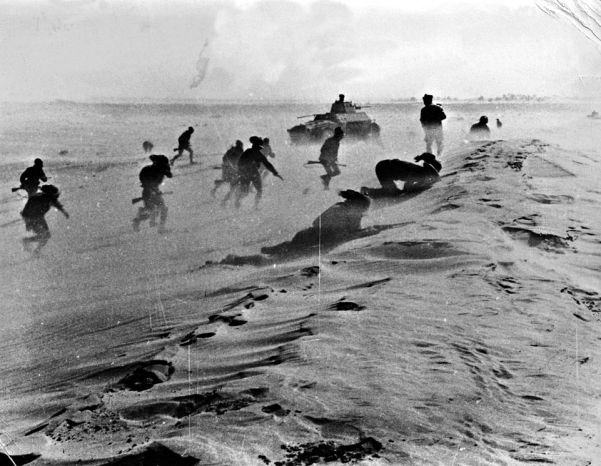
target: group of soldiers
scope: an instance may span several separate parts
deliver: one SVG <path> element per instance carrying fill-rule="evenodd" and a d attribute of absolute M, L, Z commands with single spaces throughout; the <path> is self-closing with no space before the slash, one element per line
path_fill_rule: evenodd
<path fill-rule="evenodd" d="M 269 139 L 253 136 L 249 139 L 251 147 L 245 150 L 242 141 L 238 140 L 225 153 L 222 160 L 222 176 L 215 183 L 210 195 L 214 197 L 221 186 L 226 185 L 229 189 L 221 203 L 224 207 L 233 196 L 234 206 L 240 207 L 242 199 L 248 195 L 252 184 L 256 192 L 254 202 L 256 208 L 261 200 L 263 192 L 263 179 L 268 172 L 283 180 L 269 159 L 275 158 Z M 425 132 L 426 153 L 416 157 L 416 161 L 424 161 L 424 167 L 395 159 L 391 161 L 381 161 L 376 167 L 376 174 L 385 192 L 394 191 L 394 181 L 405 180 L 405 187 L 422 186 L 422 178 L 427 175 L 429 180 L 437 178 L 440 164 L 431 153 L 433 144 L 437 145 L 437 156 L 441 155 L 443 148 L 442 122 L 446 117 L 441 105 L 433 105 L 433 96 L 426 94 L 423 98 L 424 105 L 420 114 L 420 121 Z M 143 202 L 132 222 L 134 231 L 139 231 L 141 223 L 148 220 L 151 227 L 158 226 L 158 232 L 165 232 L 168 210 L 159 187 L 166 178 L 172 178 L 171 167 L 186 151 L 189 155 L 190 164 L 196 163 L 190 141 L 195 129 L 191 126 L 178 137 L 178 147 L 173 150 L 177 153 L 170 161 L 166 155 L 152 154 L 148 156 L 153 164 L 143 167 L 139 174 L 142 191 L 141 197 L 133 199 L 132 203 Z M 58 208 L 68 219 L 68 214 L 58 200 L 59 190 L 53 185 L 39 185 L 47 180 L 41 159 L 36 159 L 33 166 L 26 169 L 21 176 L 21 186 L 12 190 L 23 189 L 28 193 L 28 200 L 21 214 L 27 230 L 34 232 L 34 236 L 23 239 L 24 247 L 29 251 L 32 243 L 38 242 L 37 247 L 31 252 L 38 253 L 51 236 L 44 217 L 51 207 Z M 333 135 L 325 140 L 320 149 L 319 161 L 326 173 L 320 176 L 325 190 L 329 189 L 331 179 L 339 175 L 338 153 L 344 134 L 342 127 L 336 127 Z M 147 153 L 151 153 L 154 145 L 146 140 L 142 146 Z"/>
<path fill-rule="evenodd" d="M 255 206 L 257 208 L 262 196 L 262 180 L 268 170 L 277 178 L 283 179 L 266 157 L 275 158 L 274 154 L 269 143 L 269 139 L 252 136 L 249 140 L 251 147 L 245 150 L 242 142 L 238 140 L 224 155 L 222 161 L 222 175 L 221 179 L 216 180 L 210 195 L 214 196 L 221 185 L 229 184 L 229 190 L 222 202 L 223 207 L 234 194 L 236 207 L 240 207 L 241 200 L 249 194 L 251 185 L 256 189 Z M 182 154 L 184 150 L 190 153 L 190 163 L 193 164 L 193 151 L 190 145 L 190 137 L 194 130 L 192 126 L 178 138 L 178 153 L 170 162 L 166 156 L 153 154 L 149 156 L 152 164 L 144 167 L 139 174 L 139 178 L 142 188 L 142 197 L 132 199 L 133 204 L 142 200 L 143 206 L 139 208 L 136 216 L 133 220 L 134 231 L 139 231 L 141 222 L 148 220 L 151 227 L 157 226 L 157 219 L 159 233 L 166 231 L 165 226 L 168 210 L 159 187 L 165 178 L 172 178 L 171 167 Z M 151 143 L 145 141 L 145 150 L 152 149 Z"/>
<path fill-rule="evenodd" d="M 283 180 L 268 158 L 275 158 L 275 154 L 272 149 L 268 138 L 261 138 L 253 135 L 249 140 L 251 147 L 245 151 L 242 141 L 237 140 L 234 145 L 227 150 L 222 159 L 222 177 L 216 181 L 210 195 L 214 197 L 219 187 L 225 184 L 229 185 L 229 190 L 221 202 L 222 206 L 226 206 L 229 199 L 235 194 L 235 206 L 240 207 L 241 200 L 249 194 L 251 184 L 256 189 L 255 203 L 256 208 L 262 197 L 262 181 L 268 171 L 277 177 Z"/>

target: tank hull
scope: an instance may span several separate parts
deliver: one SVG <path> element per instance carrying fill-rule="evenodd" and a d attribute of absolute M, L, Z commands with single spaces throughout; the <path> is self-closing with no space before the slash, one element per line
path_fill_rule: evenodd
<path fill-rule="evenodd" d="M 351 113 L 328 113 L 315 115 L 314 119 L 305 123 L 297 125 L 287 130 L 291 143 L 295 144 L 312 143 L 318 143 L 333 135 L 336 127 L 341 127 L 345 134 L 345 138 L 367 140 L 373 139 L 379 141 L 380 129 L 379 125 L 364 112 L 355 112 Z"/>

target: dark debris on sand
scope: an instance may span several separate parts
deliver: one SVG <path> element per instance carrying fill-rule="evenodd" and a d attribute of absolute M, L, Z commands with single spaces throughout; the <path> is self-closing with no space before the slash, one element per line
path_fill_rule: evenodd
<path fill-rule="evenodd" d="M 151 444 L 140 452 L 130 455 L 124 456 L 103 464 L 102 466 L 193 466 L 199 464 L 199 459 L 189 456 L 182 456 L 178 454 L 170 449 L 159 443 L 156 442 Z"/>
<path fill-rule="evenodd" d="M 215 391 L 207 393 L 178 397 L 173 400 L 180 402 L 174 415 L 175 417 L 182 418 L 200 413 L 213 412 L 218 415 L 223 414 L 228 411 L 238 410 L 248 406 L 256 400 L 250 396 L 246 397 L 242 396 L 237 397 Z"/>
<path fill-rule="evenodd" d="M 15 466 L 13 465 L 21 466 L 30 463 L 40 457 L 40 455 L 35 454 L 15 455 L 9 456 L 3 453 L 0 453 L 0 466 Z"/>
<path fill-rule="evenodd" d="M 128 430 L 127 424 L 122 420 L 118 414 L 110 410 L 102 408 L 92 411 L 86 410 L 79 412 L 71 412 L 58 419 L 56 423 L 52 423 L 46 428 L 46 433 L 49 437 L 58 442 L 65 442 L 69 441 L 84 442 L 93 436 L 98 435 L 108 435 L 113 436 Z"/>
<path fill-rule="evenodd" d="M 281 466 L 310 465 L 320 463 L 335 462 L 348 463 L 358 461 L 370 456 L 375 458 L 379 457 L 377 453 L 382 449 L 382 443 L 371 437 L 367 437 L 357 443 L 346 445 L 339 445 L 332 441 L 306 443 L 298 445 L 282 445 L 281 448 L 286 451 L 286 459 L 282 461 L 276 461 L 272 464 L 276 466 Z M 267 464 L 269 460 L 262 455 L 260 458 Z"/>
<path fill-rule="evenodd" d="M 218 415 L 221 415 L 229 411 L 235 411 L 249 406 L 265 396 L 269 389 L 262 387 L 245 390 L 237 394 L 231 394 L 215 391 L 173 398 L 173 401 L 178 403 L 175 409 L 168 414 L 178 418 L 182 418 L 196 414 L 212 412 Z"/>

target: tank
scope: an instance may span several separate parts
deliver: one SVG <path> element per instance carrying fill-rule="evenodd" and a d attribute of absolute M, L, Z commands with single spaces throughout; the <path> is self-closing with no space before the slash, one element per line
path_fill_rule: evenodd
<path fill-rule="evenodd" d="M 313 120 L 295 126 L 287 130 L 288 131 L 291 143 L 296 144 L 315 142 L 320 142 L 333 135 L 335 127 L 341 127 L 344 132 L 346 138 L 354 138 L 366 140 L 370 139 L 379 143 L 380 126 L 363 111 L 359 111 L 363 108 L 350 102 L 337 101 L 332 104 L 330 112 L 319 114 L 315 114 L 298 117 L 299 118 L 313 117 Z"/>

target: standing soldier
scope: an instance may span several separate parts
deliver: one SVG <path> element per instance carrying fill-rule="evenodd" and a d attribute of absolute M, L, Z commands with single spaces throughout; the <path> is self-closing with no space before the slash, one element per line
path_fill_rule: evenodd
<path fill-rule="evenodd" d="M 330 179 L 340 174 L 340 170 L 337 163 L 340 142 L 344 135 L 343 131 L 339 126 L 334 130 L 334 135 L 325 140 L 320 150 L 319 162 L 323 165 L 326 172 L 326 174 L 321 176 L 321 179 L 324 186 L 324 190 L 329 190 Z"/>
<path fill-rule="evenodd" d="M 139 208 L 137 216 L 133 220 L 133 225 L 134 231 L 139 231 L 140 223 L 149 218 L 151 227 L 155 227 L 157 218 L 160 214 L 159 233 L 164 233 L 168 210 L 164 202 L 162 194 L 159 189 L 164 177 L 172 178 L 168 158 L 163 155 L 151 155 L 149 158 L 153 163 L 144 167 L 140 172 L 139 177 L 142 188 L 142 194 L 141 198 L 132 199 L 132 203 L 143 201 L 144 206 Z"/>
<path fill-rule="evenodd" d="M 427 153 L 432 153 L 432 146 L 433 142 L 436 142 L 437 148 L 437 154 L 440 158 L 443 148 L 443 135 L 442 120 L 446 119 L 446 116 L 441 106 L 432 104 L 433 96 L 426 93 L 423 97 L 424 106 L 421 110 L 420 117 L 420 121 L 425 134 L 426 150 Z"/>
<path fill-rule="evenodd" d="M 191 136 L 194 131 L 194 127 L 190 127 L 180 135 L 178 139 L 178 147 L 173 150 L 179 152 L 171 159 L 171 165 L 173 165 L 175 161 L 182 155 L 184 150 L 188 152 L 190 160 L 190 164 L 194 164 L 193 157 L 193 151 L 190 144 L 190 140 Z"/>

